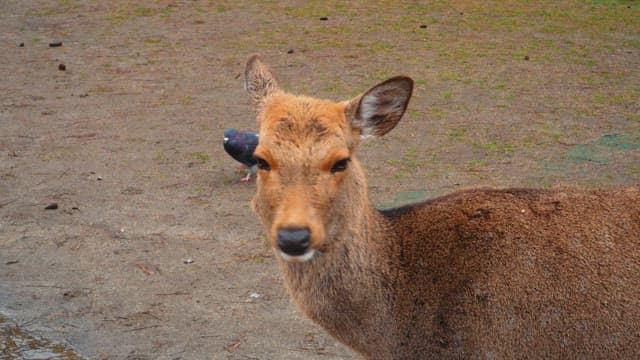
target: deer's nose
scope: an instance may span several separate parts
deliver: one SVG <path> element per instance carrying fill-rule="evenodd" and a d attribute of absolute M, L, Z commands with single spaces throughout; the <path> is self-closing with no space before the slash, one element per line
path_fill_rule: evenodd
<path fill-rule="evenodd" d="M 284 253 L 291 256 L 299 256 L 304 254 L 309 250 L 311 241 L 311 233 L 309 228 L 285 228 L 283 229 L 279 229 L 277 233 L 278 239 L 278 248 Z"/>

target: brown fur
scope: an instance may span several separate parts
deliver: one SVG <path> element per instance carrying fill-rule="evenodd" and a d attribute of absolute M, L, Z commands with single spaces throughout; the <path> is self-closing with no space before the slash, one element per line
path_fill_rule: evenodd
<path fill-rule="evenodd" d="M 380 212 L 368 201 L 366 180 L 354 153 L 362 135 L 380 136 L 392 129 L 400 119 L 411 94 L 411 80 L 400 76 L 381 84 L 350 101 L 338 103 L 287 94 L 276 88 L 254 90 L 251 94 L 257 104 L 261 143 L 255 153 L 272 167 L 259 172 L 258 189 L 253 204 L 277 250 L 277 229 L 309 227 L 316 255 L 306 262 L 286 261 L 278 256 L 287 289 L 298 308 L 339 340 L 370 359 L 428 359 L 607 358 L 628 359 L 640 357 L 640 186 L 605 190 L 583 190 L 568 188 L 549 190 L 517 189 L 482 189 L 462 191 L 422 203 Z M 255 56 L 247 66 L 247 77 L 255 83 L 276 84 L 269 69 Z M 345 157 L 352 159 L 346 171 L 331 173 L 332 164 Z"/>

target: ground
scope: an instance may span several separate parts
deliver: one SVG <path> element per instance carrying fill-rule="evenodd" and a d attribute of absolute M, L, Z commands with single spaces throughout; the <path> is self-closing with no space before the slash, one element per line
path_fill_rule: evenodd
<path fill-rule="evenodd" d="M 249 207 L 256 183 L 240 183 L 235 163 L 222 151 L 223 128 L 256 129 L 253 110 L 241 84 L 244 62 L 251 53 L 261 53 L 288 91 L 337 100 L 347 99 L 391 76 L 405 74 L 415 78 L 414 96 L 403 121 L 387 137 L 365 141 L 358 153 L 368 176 L 371 199 L 382 208 L 475 186 L 518 187 L 550 187 L 566 184 L 595 188 L 640 182 L 640 3 L 632 1 L 453 1 L 415 2 L 219 1 L 41 1 L 5 0 L 0 3 L 0 214 L 0 314 L 0 323 L 18 325 L 0 333 L 0 350 L 12 359 L 10 337 L 24 333 L 59 345 L 57 352 L 64 348 L 90 359 L 354 359 L 355 355 L 301 315 L 290 302 L 263 230 Z M 59 358 L 76 358 L 70 351 Z"/>

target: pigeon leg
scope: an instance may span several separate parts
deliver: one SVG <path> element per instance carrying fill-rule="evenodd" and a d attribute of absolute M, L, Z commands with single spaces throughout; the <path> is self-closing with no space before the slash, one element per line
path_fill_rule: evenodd
<path fill-rule="evenodd" d="M 255 166 L 247 167 L 247 175 L 239 180 L 241 181 L 239 182 L 248 182 L 251 180 L 252 174 L 253 176 L 256 172 L 256 166 L 254 165 Z"/>

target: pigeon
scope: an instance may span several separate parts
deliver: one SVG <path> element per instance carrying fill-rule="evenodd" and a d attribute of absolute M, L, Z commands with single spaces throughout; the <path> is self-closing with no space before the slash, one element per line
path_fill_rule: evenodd
<path fill-rule="evenodd" d="M 257 133 L 248 131 L 239 131 L 235 129 L 229 128 L 224 130 L 224 149 L 234 159 L 241 163 L 241 168 L 248 167 L 248 172 L 246 176 L 240 179 L 241 182 L 246 182 L 250 181 L 252 175 L 255 174 L 257 162 L 253 155 L 254 151 L 257 147 L 259 138 Z"/>

